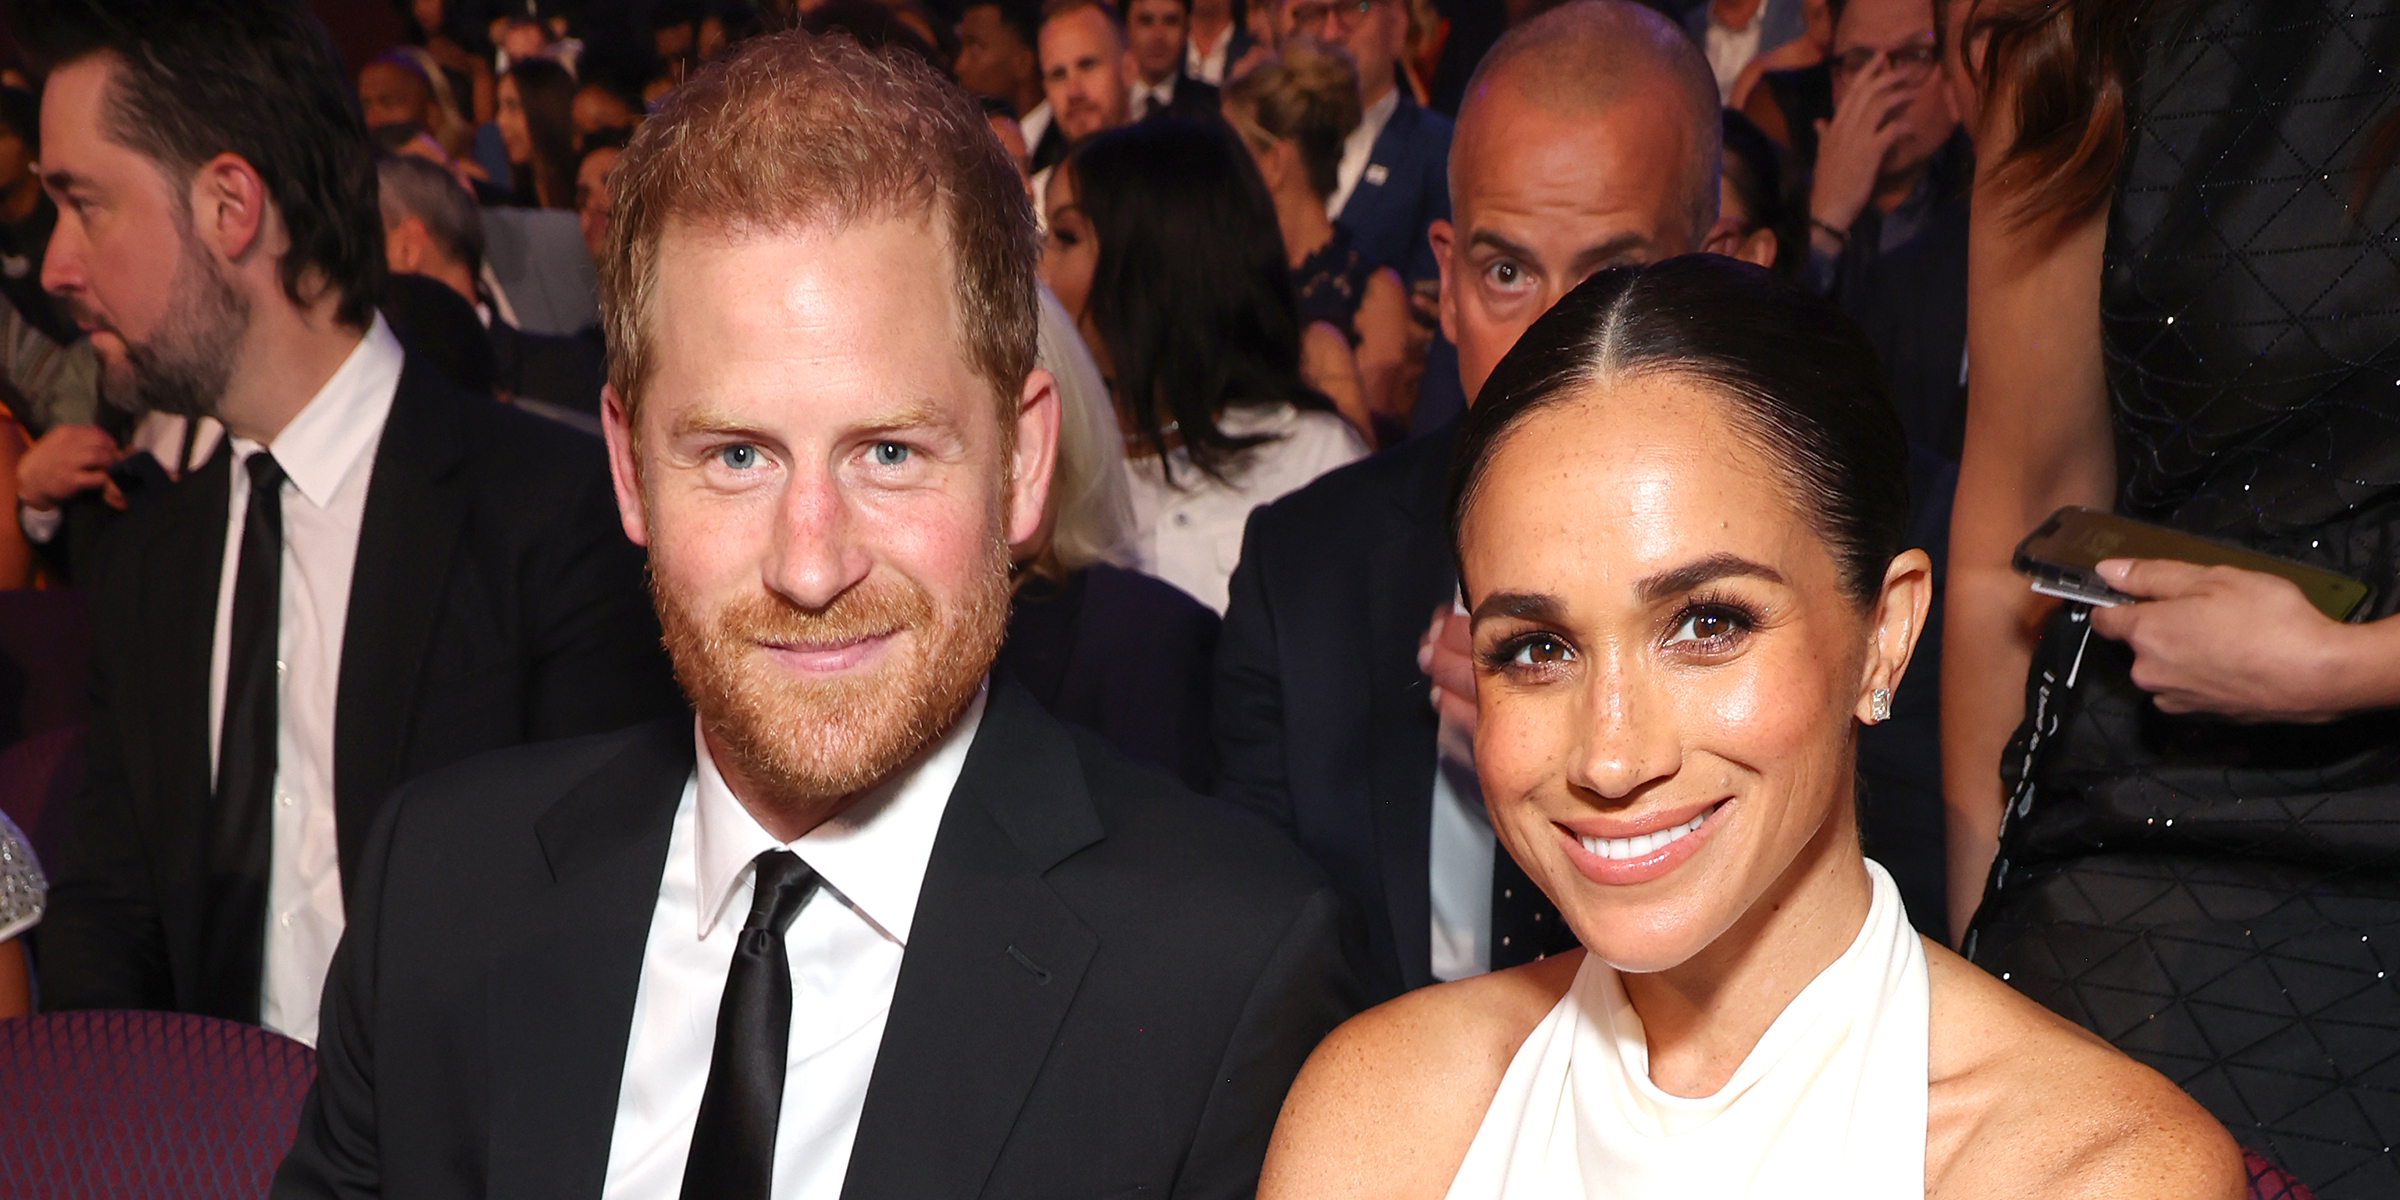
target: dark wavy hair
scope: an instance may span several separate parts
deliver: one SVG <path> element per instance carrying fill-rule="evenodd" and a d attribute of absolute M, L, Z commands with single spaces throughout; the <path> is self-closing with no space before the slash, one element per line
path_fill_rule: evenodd
<path fill-rule="evenodd" d="M 1228 406 L 1290 403 L 1304 408 L 1330 409 L 1331 404 L 1304 381 L 1300 372 L 1302 320 L 1273 204 L 1247 151 L 1223 124 L 1154 119 L 1098 135 L 1067 159 L 1079 207 L 1093 225 L 1099 249 L 1087 310 L 1114 366 L 1113 391 L 1129 427 L 1167 468 L 1170 424 L 1196 470 L 1218 480 L 1263 438 L 1226 435 L 1216 421 Z"/>
<path fill-rule="evenodd" d="M 186 178 L 215 156 L 231 152 L 256 170 L 291 240 L 277 267 L 285 294 L 298 306 L 315 300 L 302 289 L 313 271 L 340 297 L 336 318 L 347 327 L 367 326 L 380 299 L 386 271 L 372 146 L 351 88 L 320 23 L 291 0 L 53 0 L 18 4 L 11 14 L 30 57 L 44 74 L 96 54 L 109 54 L 117 64 L 102 115 L 106 136 L 152 160 L 170 180 Z"/>
<path fill-rule="evenodd" d="M 1885 390 L 1884 373 L 1871 343 L 1850 319 L 1817 294 L 1752 264 L 1713 254 L 1689 254 L 1646 266 L 1605 269 L 1584 282 L 1533 324 L 1498 365 L 1465 419 L 1453 468 L 1447 528 L 1455 556 L 1463 524 L 1496 450 L 1523 421 L 1606 381 L 1652 375 L 1682 378 L 1723 398 L 1736 428 L 1779 469 L 1786 486 L 1835 559 L 1845 593 L 1863 606 L 1876 596 L 1889 563 L 1903 549 L 1908 503 L 1908 453 L 1903 428 Z"/>
<path fill-rule="evenodd" d="M 514 80 L 525 116 L 530 145 L 530 161 L 524 165 L 525 174 L 516 180 L 512 200 L 527 206 L 541 206 L 541 192 L 548 191 L 548 207 L 572 209 L 574 202 L 574 179 L 579 162 L 572 116 L 573 100 L 579 85 L 567 69 L 551 59 L 536 57 L 516 61 L 503 77 Z"/>

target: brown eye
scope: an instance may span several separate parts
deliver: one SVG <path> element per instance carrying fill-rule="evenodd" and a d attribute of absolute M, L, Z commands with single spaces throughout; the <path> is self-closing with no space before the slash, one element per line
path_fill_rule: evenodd
<path fill-rule="evenodd" d="M 1753 624 L 1747 615 L 1730 608 L 1707 606 L 1688 609 L 1681 615 L 1681 620 L 1667 639 L 1668 644 L 1695 642 L 1706 644 L 1723 642 L 1747 631 Z"/>
<path fill-rule="evenodd" d="M 1507 661 L 1510 665 L 1525 666 L 1540 666 L 1571 661 L 1574 653 L 1562 640 L 1547 634 L 1536 634 L 1517 640 Z"/>

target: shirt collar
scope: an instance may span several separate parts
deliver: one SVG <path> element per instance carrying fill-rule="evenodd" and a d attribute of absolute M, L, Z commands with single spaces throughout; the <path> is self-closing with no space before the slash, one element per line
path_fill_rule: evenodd
<path fill-rule="evenodd" d="M 1176 78 L 1171 76 L 1162 82 L 1154 85 L 1136 80 L 1131 98 L 1133 102 L 1131 107 L 1145 115 L 1150 112 L 1166 108 L 1172 104 Z M 1146 108 L 1143 103 L 1146 97 L 1151 103 Z"/>
<path fill-rule="evenodd" d="M 1366 141 L 1369 146 L 1378 138 L 1396 111 L 1400 101 L 1400 89 L 1395 85 L 1379 100 L 1365 110 L 1362 114 L 1359 130 L 1366 133 Z"/>
<path fill-rule="evenodd" d="M 899 944 L 905 946 L 941 819 L 961 774 L 988 698 L 988 680 L 952 727 L 916 764 L 870 789 L 840 813 L 791 843 L 777 842 L 735 797 L 721 775 L 696 722 L 697 768 L 695 848 L 699 902 L 698 936 L 705 939 L 728 913 L 730 901 L 758 855 L 777 848 L 793 851 L 845 902 Z"/>
<path fill-rule="evenodd" d="M 1212 41 L 1205 50 L 1196 42 L 1187 39 L 1186 63 L 1190 73 L 1197 77 L 1205 74 L 1213 64 L 1221 71 L 1235 28 L 1229 23 Z"/>
<path fill-rule="evenodd" d="M 337 491 L 379 440 L 391 408 L 405 360 L 404 352 L 382 315 L 378 313 L 361 341 L 303 409 L 266 446 L 292 485 L 313 505 L 328 508 Z M 245 458 L 261 447 L 245 438 L 234 440 L 238 457 Z"/>

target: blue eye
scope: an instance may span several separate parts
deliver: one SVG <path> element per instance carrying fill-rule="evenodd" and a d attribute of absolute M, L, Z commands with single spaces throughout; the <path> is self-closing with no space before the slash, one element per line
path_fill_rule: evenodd
<path fill-rule="evenodd" d="M 729 468 L 739 471 L 746 471 L 758 465 L 759 457 L 758 447 L 748 444 L 735 444 L 724 447 L 719 453 L 720 461 Z"/>
<path fill-rule="evenodd" d="M 874 444 L 871 453 L 875 465 L 888 467 L 900 465 L 907 460 L 911 452 L 909 447 L 900 443 L 889 441 L 882 441 Z"/>

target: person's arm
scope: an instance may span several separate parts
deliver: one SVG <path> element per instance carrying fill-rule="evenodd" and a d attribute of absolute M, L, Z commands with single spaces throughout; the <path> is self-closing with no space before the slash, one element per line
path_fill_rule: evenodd
<path fill-rule="evenodd" d="M 527 570 L 529 676 L 526 687 L 527 741 L 538 741 L 606 732 L 678 712 L 683 705 L 661 644 L 657 622 L 644 587 L 642 552 L 625 539 L 606 470 L 596 455 L 554 527 L 537 539 Z"/>
<path fill-rule="evenodd" d="M 1315 321 L 1305 329 L 1302 342 L 1301 371 L 1304 381 L 1332 401 L 1339 414 L 1372 444 L 1373 424 L 1358 363 L 1345 336 L 1329 322 Z"/>
<path fill-rule="evenodd" d="M 1399 396 L 1406 365 L 1411 318 L 1405 288 L 1397 272 L 1387 267 L 1371 273 L 1354 320 L 1360 339 L 1355 356 L 1368 410 L 1395 418 L 1405 418 L 1406 408 Z"/>
<path fill-rule="evenodd" d="M 136 615 L 125 546 L 102 556 L 96 587 L 89 733 L 84 784 L 49 820 L 65 822 L 55 861 L 48 864 L 51 886 L 38 945 L 43 1008 L 170 1008 L 173 1001 L 165 935 L 149 860 L 124 765 L 125 727 L 138 716 L 127 710 L 128 699 L 151 678 L 145 664 L 127 659 L 147 642 L 131 637 Z"/>
<path fill-rule="evenodd" d="M 1355 986 L 1341 949 L 1339 900 L 1329 888 L 1322 888 L 1304 903 L 1254 984 L 1215 1074 L 1216 1081 L 1173 1189 L 1175 1200 L 1196 1200 L 1204 1197 L 1249 1198 L 1257 1191 L 1261 1167 L 1279 1114 L 1293 1081 L 1322 1038 L 1360 1009 Z"/>
<path fill-rule="evenodd" d="M 2364 711 L 2400 706 L 2400 615 L 2361 625 L 2339 623 L 2318 610 L 2290 580 L 2266 573 L 2164 560 L 2111 560 L 2099 564 L 2100 574 L 2115 588 L 2143 602 L 2093 610 L 2093 631 L 2126 644 L 2136 652 L 2130 675 L 2163 713 L 2205 713 L 2248 722 L 2320 723 Z"/>
<path fill-rule="evenodd" d="M 1942 750 L 1951 933 L 1955 943 L 1976 911 L 1996 848 L 2003 801 L 1998 770 L 2002 752 L 2022 718 L 2025 681 L 2039 627 L 2054 603 L 2034 594 L 2009 565 L 2015 544 L 2061 505 L 2112 508 L 2115 489 L 2114 447 L 2103 370 L 2099 308 L 2106 211 L 2064 228 L 2050 222 L 2018 223 L 1994 148 L 2008 145 L 2010 130 L 1986 130 L 1970 220 L 1967 341 L 1969 389 L 1962 458 L 1950 533 L 1942 678 Z M 1986 110 L 2005 114 L 2011 101 L 2001 95 Z"/>
<path fill-rule="evenodd" d="M 1282 671 L 1274 613 L 1261 548 L 1264 519 L 1270 510 L 1263 506 L 1248 517 L 1243 552 L 1229 582 L 1229 599 L 1216 644 L 1211 702 L 1215 758 L 1214 795 L 1256 813 L 1287 833 L 1296 828 L 1287 770 Z"/>

